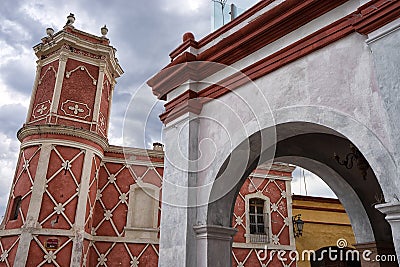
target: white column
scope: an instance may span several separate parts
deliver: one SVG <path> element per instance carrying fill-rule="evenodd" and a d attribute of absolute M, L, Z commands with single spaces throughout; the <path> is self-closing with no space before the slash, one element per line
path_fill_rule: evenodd
<path fill-rule="evenodd" d="M 14 263 L 14 267 L 25 267 L 31 242 L 32 238 L 32 230 L 39 227 L 38 222 L 39 215 L 41 208 L 42 200 L 47 180 L 47 173 L 52 146 L 51 144 L 44 144 L 41 148 L 40 155 L 37 167 L 34 184 L 32 190 L 30 202 L 27 214 L 26 222 L 22 228 L 22 233 L 21 233 L 17 251 Z"/>
<path fill-rule="evenodd" d="M 110 94 L 109 99 L 109 104 L 107 117 L 106 132 L 106 136 L 108 133 L 109 129 L 109 125 L 111 113 L 112 102 L 114 90 L 116 83 L 116 81 L 112 81 L 111 84 Z"/>
<path fill-rule="evenodd" d="M 160 239 L 159 266 L 164 267 L 174 266 L 178 267 L 191 266 L 196 266 L 196 240 L 193 227 L 196 223 L 196 190 L 194 187 L 197 183 L 197 168 L 190 162 L 198 157 L 198 123 L 197 116 L 191 113 L 186 113 L 174 121 L 168 124 L 164 130 L 165 155 L 164 162 L 164 171 L 160 231 Z"/>
<path fill-rule="evenodd" d="M 101 63 L 99 67 L 99 71 L 97 85 L 96 93 L 95 98 L 93 114 L 93 119 L 92 121 L 98 124 L 99 113 L 100 111 L 101 100 L 103 88 L 104 75 L 105 67 L 106 67 L 105 63 Z"/>
<path fill-rule="evenodd" d="M 38 86 L 38 82 L 40 78 L 42 65 L 40 60 L 37 61 L 36 71 L 36 75 L 35 79 L 31 96 L 29 107 L 26 120 L 26 123 L 28 123 L 32 115 L 32 113 L 34 102 L 36 95 L 37 88 Z"/>
<path fill-rule="evenodd" d="M 79 186 L 78 201 L 75 218 L 75 221 L 73 229 L 74 235 L 72 252 L 71 261 L 71 266 L 80 266 L 83 252 L 83 244 L 85 228 L 85 222 L 86 208 L 89 190 L 90 181 L 91 177 L 92 163 L 94 154 L 91 150 L 86 150 L 85 153 L 84 161 L 81 176 L 81 182 Z"/>
<path fill-rule="evenodd" d="M 66 65 L 68 58 L 68 53 L 62 52 L 61 51 L 59 59 L 59 63 L 57 75 L 55 84 L 53 96 L 50 110 L 52 114 L 56 114 L 59 106 L 59 102 L 62 88 L 62 85 L 64 77 L 66 66 Z"/>
<path fill-rule="evenodd" d="M 374 206 L 381 212 L 386 215 L 385 219 L 388 221 L 391 226 L 392 230 L 393 241 L 397 257 L 397 260 L 399 264 L 400 262 L 400 201 L 396 201 L 398 202 L 385 203 Z"/>

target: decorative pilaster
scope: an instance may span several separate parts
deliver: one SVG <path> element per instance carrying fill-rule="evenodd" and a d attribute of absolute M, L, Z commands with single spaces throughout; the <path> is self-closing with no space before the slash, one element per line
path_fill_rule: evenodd
<path fill-rule="evenodd" d="M 71 262 L 71 266 L 80 266 L 83 254 L 83 243 L 85 228 L 85 219 L 87 203 L 88 198 L 91 175 L 92 164 L 94 156 L 93 152 L 89 150 L 86 150 L 84 160 L 81 179 L 81 182 L 79 186 L 78 201 L 76 212 L 75 222 L 73 230 L 74 232 L 73 246 L 72 251 Z"/>
<path fill-rule="evenodd" d="M 37 63 L 36 70 L 36 74 L 34 84 L 33 86 L 32 97 L 31 97 L 28 111 L 26 121 L 26 123 L 28 123 L 32 115 L 32 112 L 38 85 L 41 73 L 42 64 L 40 60 L 38 60 Z"/>
<path fill-rule="evenodd" d="M 61 93 L 62 85 L 64 77 L 66 66 L 66 65 L 68 58 L 68 53 L 64 52 L 61 52 L 60 54 L 58 71 L 55 84 L 53 96 L 51 106 L 51 114 L 56 114 L 59 106 L 60 97 Z"/>
<path fill-rule="evenodd" d="M 50 156 L 52 149 L 52 144 L 42 144 L 41 150 L 36 172 L 35 181 L 32 188 L 32 193 L 30 201 L 29 208 L 27 214 L 27 218 L 22 230 L 14 264 L 15 267 L 25 267 L 32 238 L 32 230 L 38 227 L 38 220 L 44 192 L 45 192 L 46 180 L 47 172 L 49 164 Z"/>
<path fill-rule="evenodd" d="M 96 93 L 95 98 L 94 108 L 93 115 L 93 122 L 97 124 L 98 126 L 99 112 L 100 112 L 101 98 L 103 89 L 103 85 L 105 68 L 106 67 L 105 63 L 101 63 L 99 67 L 99 73 L 98 77 Z"/>
<path fill-rule="evenodd" d="M 115 81 L 111 81 L 111 87 L 110 92 L 109 103 L 107 117 L 106 131 L 108 134 L 109 129 L 111 112 L 112 102 L 114 91 L 114 90 L 116 83 Z"/>
<path fill-rule="evenodd" d="M 180 267 L 189 266 L 196 266 L 196 241 L 193 227 L 197 222 L 197 206 L 196 202 L 197 194 L 197 171 L 196 160 L 198 156 L 198 119 L 197 115 L 190 113 L 186 113 L 179 118 L 168 124 L 164 130 L 165 155 L 163 187 L 160 230 L 160 241 L 159 266 L 176 266 Z M 174 150 L 180 147 L 179 151 Z"/>

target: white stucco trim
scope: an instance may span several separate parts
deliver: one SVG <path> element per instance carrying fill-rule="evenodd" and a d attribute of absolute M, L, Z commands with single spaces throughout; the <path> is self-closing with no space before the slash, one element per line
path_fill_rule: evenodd
<path fill-rule="evenodd" d="M 59 53 L 55 53 L 49 56 L 49 57 L 42 60 L 40 59 L 36 62 L 40 63 L 43 66 L 45 66 L 57 60 L 59 60 Z"/>
<path fill-rule="evenodd" d="M 218 82 L 240 70 L 244 69 L 254 63 L 263 59 L 296 42 L 306 37 L 354 12 L 359 6 L 359 0 L 351 0 L 321 16 L 275 41 L 267 45 L 255 52 L 251 54 L 207 78 L 206 80 Z M 202 90 L 209 86 L 209 84 L 199 84 L 197 90 Z M 176 95 L 172 91 L 169 95 Z M 170 100 L 169 96 L 167 100 Z"/>
<path fill-rule="evenodd" d="M 149 239 L 138 239 L 126 237 L 106 236 L 93 236 L 86 233 L 85 235 L 85 239 L 96 242 L 102 242 L 121 243 L 140 244 L 153 244 L 157 245 L 159 244 L 159 240 Z"/>
<path fill-rule="evenodd" d="M 90 186 L 91 174 L 93 160 L 95 156 L 93 151 L 86 150 L 81 174 L 81 178 L 79 186 L 78 197 L 78 201 L 76 209 L 74 226 L 73 228 L 74 234 L 72 251 L 71 258 L 71 266 L 79 266 L 81 262 L 83 255 L 82 245 L 84 237 L 85 227 L 85 223 L 86 211 Z"/>
<path fill-rule="evenodd" d="M 400 18 L 399 18 L 376 30 L 368 35 L 368 39 L 366 41 L 367 44 L 370 44 L 375 42 L 386 36 L 391 34 L 399 30 L 400 30 Z"/>
<path fill-rule="evenodd" d="M 22 143 L 21 145 L 21 149 L 24 149 L 30 146 L 41 145 L 55 145 L 71 147 L 80 149 L 85 150 L 91 151 L 95 154 L 100 157 L 103 157 L 103 155 L 100 151 L 96 149 L 91 146 L 77 142 L 72 141 L 68 140 L 56 139 L 35 139 L 37 140 L 27 141 Z"/>
<path fill-rule="evenodd" d="M 137 183 L 131 185 L 130 188 L 129 193 L 128 210 L 127 214 L 126 225 L 124 228 L 125 234 L 128 238 L 141 239 L 151 240 L 155 241 L 158 240 L 157 236 L 159 231 L 158 227 L 159 217 L 160 188 L 152 184 L 141 182 L 143 181 L 137 181 Z M 152 218 L 151 227 L 138 227 L 133 224 L 133 219 L 135 215 L 134 210 L 136 206 L 141 206 L 147 209 L 152 214 Z M 141 190 L 151 198 L 151 203 L 134 203 L 135 198 L 134 198 L 136 190 Z"/>
<path fill-rule="evenodd" d="M 261 174 L 253 173 L 248 176 L 251 177 L 266 179 L 270 179 L 288 181 L 292 181 L 292 177 L 286 176 L 282 176 L 266 174 Z M 272 170 L 274 169 L 272 168 L 271 168 Z"/>
<path fill-rule="evenodd" d="M 336 195 L 345 209 L 350 221 L 357 243 L 364 243 L 375 242 L 374 232 L 365 209 L 359 197 L 352 187 L 337 173 L 329 167 L 317 161 L 301 157 L 291 156 L 293 157 L 280 157 L 279 160 L 292 163 L 304 168 L 311 170 L 323 180 Z"/>
<path fill-rule="evenodd" d="M 57 114 L 61 93 L 64 76 L 65 74 L 66 64 L 69 57 L 69 54 L 65 52 L 61 52 L 59 58 L 59 63 L 57 75 L 55 85 L 54 87 L 52 100 L 50 109 L 52 114 Z"/>
<path fill-rule="evenodd" d="M 293 245 L 274 245 L 270 243 L 266 244 L 250 243 L 245 243 L 233 242 L 232 247 L 235 248 L 254 249 L 263 250 L 266 248 L 269 250 L 294 250 L 297 248 Z"/>
<path fill-rule="evenodd" d="M 105 63 L 101 63 L 99 67 L 98 78 L 94 104 L 93 117 L 92 121 L 98 124 L 98 123 L 100 108 L 102 97 L 103 88 L 104 74 L 106 66 Z M 107 120 L 107 126 L 109 122 Z"/>
<path fill-rule="evenodd" d="M 33 107 L 36 97 L 37 88 L 38 86 L 41 73 L 42 66 L 43 66 L 39 60 L 37 63 L 36 70 L 36 74 L 32 92 L 29 106 L 28 113 L 27 111 L 26 123 L 28 123 L 32 115 Z"/>
<path fill-rule="evenodd" d="M 122 164 L 137 165 L 141 166 L 152 167 L 157 168 L 155 167 L 163 168 L 165 164 L 161 163 L 148 161 L 144 161 L 132 159 L 128 157 L 127 159 L 123 159 L 110 157 L 104 157 L 103 160 L 103 162 L 117 163 Z"/>

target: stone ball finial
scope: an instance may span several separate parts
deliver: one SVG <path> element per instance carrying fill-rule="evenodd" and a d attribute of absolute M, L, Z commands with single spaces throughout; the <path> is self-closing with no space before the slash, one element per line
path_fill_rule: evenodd
<path fill-rule="evenodd" d="M 48 36 L 49 37 L 53 36 L 54 32 L 54 29 L 50 27 L 46 29 L 46 33 Z"/>
<path fill-rule="evenodd" d="M 75 21 L 75 17 L 73 13 L 70 13 L 67 17 L 67 23 L 65 24 L 69 25 L 72 25 Z"/>
<path fill-rule="evenodd" d="M 101 29 L 101 33 L 103 37 L 107 37 L 106 36 L 108 32 L 108 29 L 105 24 Z"/>
<path fill-rule="evenodd" d="M 164 145 L 162 143 L 156 142 L 154 143 L 153 144 L 153 150 L 158 151 L 163 151 L 163 149 Z"/>
<path fill-rule="evenodd" d="M 193 40 L 194 41 L 195 39 L 194 34 L 190 32 L 186 32 L 183 36 L 183 42 L 185 42 L 189 40 Z"/>

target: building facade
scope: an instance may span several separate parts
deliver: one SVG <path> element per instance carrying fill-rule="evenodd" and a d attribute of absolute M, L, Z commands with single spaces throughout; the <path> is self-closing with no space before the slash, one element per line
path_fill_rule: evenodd
<path fill-rule="evenodd" d="M 315 266 L 311 264 L 313 260 L 312 254 L 308 259 L 308 255 L 303 253 L 305 251 L 317 251 L 330 247 L 338 249 L 340 247 L 344 249 L 357 249 L 353 246 L 356 242 L 350 221 L 343 206 L 341 204 L 338 199 L 336 199 L 296 195 L 292 195 L 293 204 L 292 205 L 294 215 L 301 214 L 301 217 L 305 224 L 303 229 L 302 236 L 296 238 L 296 249 L 300 255 L 305 255 L 305 257 L 300 257 L 297 266 L 302 267 L 306 267 Z M 341 266 L 338 264 L 330 263 L 333 266 Z M 343 265 L 344 266 L 361 266 L 359 265 Z M 322 264 L 317 266 L 323 266 Z"/>
<path fill-rule="evenodd" d="M 0 228 L 0 266 L 158 266 L 162 184 L 163 185 L 164 154 L 162 144 L 156 144 L 151 150 L 113 146 L 108 143 L 107 137 L 112 97 L 117 78 L 124 73 L 106 36 L 107 28 L 102 28 L 102 38 L 73 28 L 75 17 L 71 14 L 65 27 L 57 34 L 48 28 L 48 36 L 33 48 L 38 58 L 35 82 L 26 122 L 18 132 L 21 148 L 5 216 Z M 272 249 L 291 251 L 295 248 L 292 225 L 291 194 L 290 184 L 293 167 L 287 164 L 276 164 L 271 167 L 259 166 L 244 183 L 235 203 L 232 224 L 237 232 L 233 239 L 232 261 L 234 266 L 296 266 L 294 261 L 283 261 L 270 254 Z"/>

